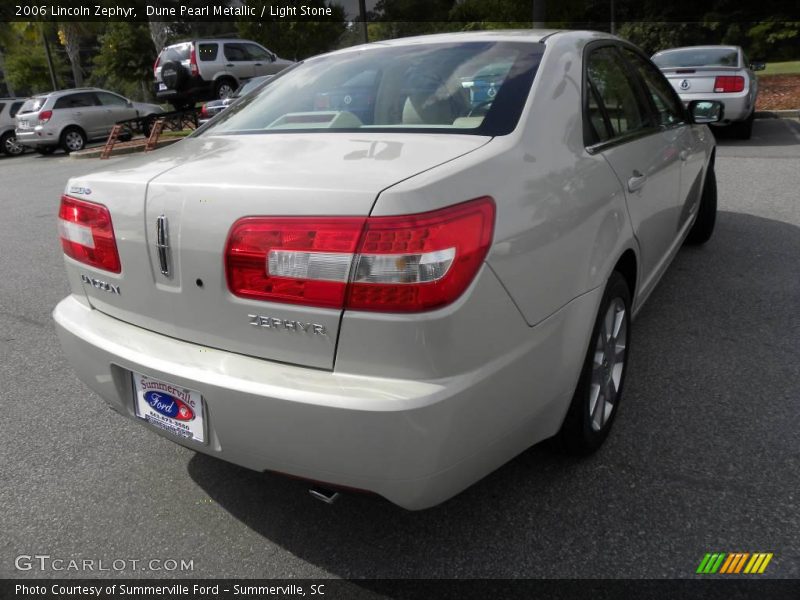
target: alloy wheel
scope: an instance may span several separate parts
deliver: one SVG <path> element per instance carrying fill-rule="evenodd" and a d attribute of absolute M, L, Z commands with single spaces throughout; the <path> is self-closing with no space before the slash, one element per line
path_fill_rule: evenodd
<path fill-rule="evenodd" d="M 75 131 L 69 131 L 65 136 L 65 143 L 70 151 L 77 151 L 82 149 L 84 145 L 84 140 L 82 136 L 79 132 Z"/>
<path fill-rule="evenodd" d="M 609 420 L 616 405 L 626 358 L 627 334 L 627 323 L 625 303 L 622 298 L 616 297 L 610 302 L 599 331 L 596 342 L 593 360 L 589 402 L 589 417 L 593 430 L 600 431 Z"/>
<path fill-rule="evenodd" d="M 19 142 L 18 142 L 15 136 L 12 136 L 7 139 L 5 143 L 5 150 L 8 154 L 16 156 L 23 153 L 25 147 Z"/>

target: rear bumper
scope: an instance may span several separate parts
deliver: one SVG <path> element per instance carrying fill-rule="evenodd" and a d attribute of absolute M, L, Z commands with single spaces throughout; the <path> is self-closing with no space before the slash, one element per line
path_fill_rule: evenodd
<path fill-rule="evenodd" d="M 27 147 L 33 148 L 43 146 L 54 146 L 59 144 L 59 138 L 55 133 L 39 126 L 35 128 L 27 130 L 15 130 L 17 141 Z"/>
<path fill-rule="evenodd" d="M 208 99 L 213 97 L 213 82 L 206 81 L 198 76 L 190 78 L 182 90 L 168 89 L 161 89 L 161 82 L 154 82 L 153 87 L 154 93 L 159 100 L 172 102 L 179 101 L 195 101 Z"/>
<path fill-rule="evenodd" d="M 724 105 L 723 123 L 746 120 L 754 110 L 754 105 L 749 89 L 739 93 L 699 93 L 693 94 L 681 93 L 680 96 L 685 105 L 694 100 L 718 101 Z"/>
<path fill-rule="evenodd" d="M 571 396 L 600 293 L 595 290 L 575 300 L 530 331 L 529 342 L 473 372 L 433 381 L 371 377 L 318 370 L 262 360 L 180 341 L 117 320 L 89 307 L 74 296 L 66 297 L 54 310 L 56 329 L 66 356 L 82 381 L 99 394 L 114 410 L 186 447 L 259 471 L 275 471 L 311 480 L 374 492 L 407 509 L 425 509 L 453 496 L 533 444 L 558 432 Z M 207 444 L 175 439 L 134 416 L 131 370 L 201 392 L 206 406 Z"/>

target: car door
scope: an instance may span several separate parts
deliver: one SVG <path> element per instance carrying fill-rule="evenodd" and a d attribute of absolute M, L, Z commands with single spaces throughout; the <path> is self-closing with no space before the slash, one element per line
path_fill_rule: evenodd
<path fill-rule="evenodd" d="M 244 46 L 252 63 L 255 76 L 266 75 L 273 73 L 272 67 L 273 57 L 269 51 L 254 43 L 245 43 Z"/>
<path fill-rule="evenodd" d="M 226 61 L 225 65 L 226 71 L 234 75 L 239 81 L 253 77 L 255 74 L 255 69 L 254 62 L 251 58 L 245 44 L 240 42 L 225 42 L 223 49 L 224 56 Z"/>
<path fill-rule="evenodd" d="M 94 92 L 76 92 L 58 98 L 54 105 L 54 110 L 58 112 L 59 123 L 65 126 L 72 124 L 79 126 L 86 134 L 89 139 L 97 138 L 103 135 L 106 114 Z"/>
<path fill-rule="evenodd" d="M 96 94 L 106 116 L 103 122 L 103 130 L 108 134 L 115 124 L 119 121 L 135 118 L 137 115 L 137 111 L 129 102 L 126 98 L 117 95 L 109 92 L 99 91 Z"/>
<path fill-rule="evenodd" d="M 588 147 L 589 152 L 602 154 L 616 174 L 625 192 L 629 215 L 639 245 L 640 289 L 641 298 L 647 295 L 665 267 L 676 240 L 678 191 L 680 184 L 680 161 L 677 143 L 673 136 L 663 132 L 654 119 L 636 75 L 623 58 L 615 43 L 602 42 L 588 46 L 585 57 L 586 121 L 592 138 Z"/>
<path fill-rule="evenodd" d="M 680 160 L 680 186 L 676 210 L 677 234 L 681 234 L 697 207 L 702 191 L 705 156 L 705 147 L 704 138 L 710 134 L 705 127 L 691 125 L 688 116 L 679 97 L 661 71 L 648 59 L 633 48 L 623 46 L 622 54 L 639 75 L 657 122 L 661 128 L 666 141 L 677 149 Z"/>

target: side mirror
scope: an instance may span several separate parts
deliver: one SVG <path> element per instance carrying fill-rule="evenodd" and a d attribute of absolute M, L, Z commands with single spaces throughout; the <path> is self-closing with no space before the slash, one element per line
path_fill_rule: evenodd
<path fill-rule="evenodd" d="M 750 66 L 751 70 L 756 71 L 760 71 L 765 70 L 766 66 L 765 62 L 761 61 L 755 61 L 750 64 Z"/>
<path fill-rule="evenodd" d="M 724 115 L 724 106 L 721 102 L 717 101 L 694 100 L 689 103 L 688 108 L 692 123 L 697 124 L 705 124 L 718 122 L 722 120 Z"/>
<path fill-rule="evenodd" d="M 132 108 L 133 106 L 133 102 L 131 100 L 127 100 L 126 104 L 128 108 Z"/>

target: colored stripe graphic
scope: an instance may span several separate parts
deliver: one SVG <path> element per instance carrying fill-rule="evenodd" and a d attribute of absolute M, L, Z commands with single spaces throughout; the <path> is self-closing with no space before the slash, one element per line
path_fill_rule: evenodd
<path fill-rule="evenodd" d="M 696 571 L 697 574 L 739 574 L 743 572 L 745 574 L 763 574 L 773 557 L 773 553 L 706 553 L 700 563 Z"/>

